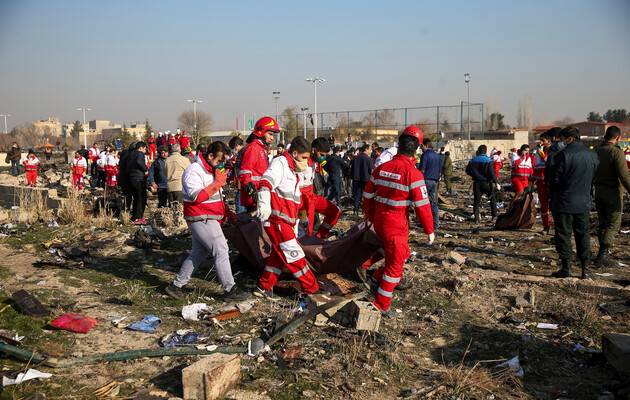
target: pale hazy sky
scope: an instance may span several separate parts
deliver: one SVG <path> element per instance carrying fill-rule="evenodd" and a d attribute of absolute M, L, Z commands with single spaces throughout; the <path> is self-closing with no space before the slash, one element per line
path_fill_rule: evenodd
<path fill-rule="evenodd" d="M 199 108 L 212 114 L 216 129 L 233 128 L 235 117 L 245 112 L 257 115 L 276 113 L 271 91 L 281 90 L 280 106 L 312 106 L 312 86 L 304 82 L 304 77 L 318 75 L 328 80 L 318 91 L 318 111 L 328 111 L 449 104 L 465 100 L 464 72 L 471 72 L 471 101 L 483 101 L 492 110 L 504 113 L 509 123 L 514 123 L 519 98 L 530 96 L 535 122 L 553 121 L 568 116 L 583 120 L 588 111 L 630 107 L 630 0 L 424 1 L 188 1 L 0 0 L 0 113 L 10 113 L 9 126 L 51 116 L 67 121 L 81 117 L 76 107 L 86 103 L 95 109 L 87 117 L 128 123 L 149 118 L 156 130 L 174 129 L 178 115 L 189 106 L 184 100 L 195 96 L 206 101 Z"/>

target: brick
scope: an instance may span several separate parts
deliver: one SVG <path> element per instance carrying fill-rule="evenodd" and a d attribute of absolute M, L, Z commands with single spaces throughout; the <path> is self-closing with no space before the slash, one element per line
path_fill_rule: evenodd
<path fill-rule="evenodd" d="M 608 363 L 615 368 L 618 372 L 627 376 L 630 376 L 630 334 L 614 333 L 607 333 L 602 336 L 602 350 Z"/>
<path fill-rule="evenodd" d="M 185 400 L 212 400 L 221 398 L 235 385 L 241 380 L 241 363 L 239 355 L 230 355 L 215 353 L 198 361 L 183 369 L 182 374 L 183 391 Z"/>
<path fill-rule="evenodd" d="M 352 301 L 346 307 L 346 312 L 353 325 L 357 330 L 370 331 L 378 331 L 379 329 L 381 318 L 381 312 L 377 309 L 374 306 L 371 302 L 361 301 Z"/>

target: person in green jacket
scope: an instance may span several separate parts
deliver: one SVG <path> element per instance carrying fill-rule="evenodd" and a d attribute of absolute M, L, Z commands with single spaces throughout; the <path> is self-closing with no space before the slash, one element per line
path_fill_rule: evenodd
<path fill-rule="evenodd" d="M 451 179 L 453 174 L 453 165 L 452 161 L 450 157 L 450 152 L 448 151 L 444 153 L 444 158 L 442 166 L 442 172 L 444 184 L 445 184 L 446 192 L 449 195 L 453 195 Z"/>
<path fill-rule="evenodd" d="M 603 143 L 595 149 L 599 160 L 599 165 L 594 179 L 596 208 L 598 213 L 599 224 L 598 228 L 599 252 L 594 262 L 594 266 L 610 266 L 609 257 L 615 235 L 619 231 L 622 219 L 623 197 L 622 186 L 630 193 L 630 174 L 627 167 L 623 150 L 617 145 L 621 138 L 621 130 L 616 126 L 610 126 L 606 131 Z"/>

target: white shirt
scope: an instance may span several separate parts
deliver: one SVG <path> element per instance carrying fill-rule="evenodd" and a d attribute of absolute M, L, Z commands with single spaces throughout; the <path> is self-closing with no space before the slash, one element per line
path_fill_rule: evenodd
<path fill-rule="evenodd" d="M 383 151 L 379 157 L 377 157 L 374 163 L 374 168 L 378 167 L 380 165 L 392 160 L 393 158 L 397 153 L 397 147 L 395 146 L 393 147 L 386 149 L 388 150 Z"/>

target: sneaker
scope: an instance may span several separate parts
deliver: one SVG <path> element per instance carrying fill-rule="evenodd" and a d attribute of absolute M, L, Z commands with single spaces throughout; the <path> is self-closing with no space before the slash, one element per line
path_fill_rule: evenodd
<path fill-rule="evenodd" d="M 245 300 L 249 298 L 250 298 L 251 294 L 243 291 L 239 288 L 237 286 L 233 286 L 230 291 L 228 291 L 224 292 L 224 299 L 228 300 L 239 301 Z"/>
<path fill-rule="evenodd" d="M 178 287 L 171 283 L 165 289 L 166 294 L 175 299 L 181 299 L 185 297 L 186 295 L 182 288 Z"/>
<path fill-rule="evenodd" d="M 265 290 L 257 286 L 255 290 L 253 291 L 253 295 L 257 297 L 263 298 L 274 301 L 276 300 L 273 295 L 273 293 L 274 292 Z"/>

